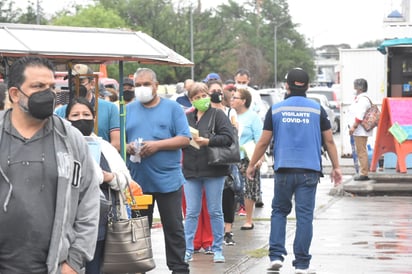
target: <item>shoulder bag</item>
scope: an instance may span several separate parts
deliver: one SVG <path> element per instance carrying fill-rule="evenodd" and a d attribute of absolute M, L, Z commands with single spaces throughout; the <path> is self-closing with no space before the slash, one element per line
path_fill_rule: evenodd
<path fill-rule="evenodd" d="M 136 218 L 122 219 L 118 216 L 116 208 L 116 201 L 120 200 L 118 196 L 123 191 L 118 191 L 116 199 L 112 199 L 112 205 L 107 227 L 102 268 L 104 273 L 143 273 L 151 270 L 155 268 L 155 264 L 153 257 L 150 228 L 149 227 L 148 216 L 141 216 Z M 135 204 L 136 202 L 132 194 L 132 204 Z M 127 183 L 130 193 L 132 193 L 128 180 Z M 127 204 L 127 200 L 124 196 L 123 200 Z"/>
<path fill-rule="evenodd" d="M 241 162 L 240 161 L 239 141 L 235 127 L 234 130 L 233 143 L 229 146 L 223 146 L 215 147 L 207 146 L 208 160 L 208 165 L 228 165 Z M 212 117 L 209 121 L 208 127 L 211 133 L 211 137 L 215 135 L 215 120 L 217 110 L 213 109 Z"/>
<path fill-rule="evenodd" d="M 361 123 L 361 125 L 366 131 L 370 131 L 378 125 L 381 113 L 378 107 L 374 104 L 372 102 L 369 97 L 365 96 L 369 101 L 371 106 L 369 107 L 365 113 L 365 114 Z"/>

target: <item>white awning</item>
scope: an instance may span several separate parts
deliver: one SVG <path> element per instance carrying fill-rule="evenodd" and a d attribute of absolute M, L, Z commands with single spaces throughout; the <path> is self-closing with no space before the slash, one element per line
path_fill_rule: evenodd
<path fill-rule="evenodd" d="M 37 55 L 52 59 L 56 62 L 60 61 L 65 62 L 104 63 L 110 61 L 134 61 L 145 64 L 162 64 L 174 66 L 193 66 L 192 62 L 145 33 L 126 30 L 95 28 L 73 27 L 38 25 L 16 24 L 0 23 L 0 55 L 8 57 L 19 57 L 27 55 Z"/>

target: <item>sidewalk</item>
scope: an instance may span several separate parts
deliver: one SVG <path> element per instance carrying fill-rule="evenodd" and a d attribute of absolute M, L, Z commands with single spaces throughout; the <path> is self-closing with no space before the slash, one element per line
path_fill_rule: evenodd
<path fill-rule="evenodd" d="M 334 188 L 328 176 L 324 176 L 318 186 L 314 225 L 314 234 L 311 249 L 312 258 L 311 267 L 315 269 L 317 274 L 378 273 L 387 273 L 412 274 L 412 220 L 411 216 L 412 208 L 412 199 L 408 197 L 389 196 L 375 197 L 360 197 L 348 195 L 343 196 L 339 195 L 335 196 L 329 195 Z M 262 183 L 264 207 L 255 209 L 254 221 L 255 229 L 248 231 L 241 231 L 240 227 L 243 223 L 244 217 L 236 216 L 233 230 L 236 246 L 224 246 L 224 253 L 227 263 L 217 264 L 212 263 L 213 256 L 200 253 L 194 255 L 194 259 L 190 264 L 191 273 L 199 274 L 220 273 L 230 274 L 241 273 L 265 273 L 269 263 L 267 252 L 270 227 L 271 201 L 273 194 L 273 178 L 263 178 Z M 166 266 L 162 228 L 156 228 L 151 231 L 154 256 L 157 266 L 151 273 L 171 273 Z M 287 225 L 287 249 L 289 253 L 280 272 L 285 274 L 294 273 L 292 265 L 293 255 L 292 243 L 295 230 L 295 221 L 293 209 Z M 351 182 L 351 159 L 341 159 L 344 172 L 344 182 Z M 326 166 L 325 175 L 329 172 Z M 334 193 L 343 193 L 336 190 Z"/>

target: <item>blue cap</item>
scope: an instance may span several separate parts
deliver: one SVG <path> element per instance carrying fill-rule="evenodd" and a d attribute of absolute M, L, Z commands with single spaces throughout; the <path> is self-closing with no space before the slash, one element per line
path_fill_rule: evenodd
<path fill-rule="evenodd" d="M 203 82 L 206 83 L 211 80 L 221 80 L 220 76 L 216 73 L 210 73 L 205 77 L 207 78 L 203 79 Z"/>

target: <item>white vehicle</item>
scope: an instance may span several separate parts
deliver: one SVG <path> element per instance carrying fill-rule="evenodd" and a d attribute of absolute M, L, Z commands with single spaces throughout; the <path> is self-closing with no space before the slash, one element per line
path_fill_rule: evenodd
<path fill-rule="evenodd" d="M 325 95 L 313 93 L 307 93 L 306 95 L 308 99 L 311 99 L 319 103 L 325 110 L 329 118 L 332 128 L 332 132 L 334 133 L 338 132 L 338 128 L 339 128 L 338 124 L 335 118 L 335 114 L 329 103 L 329 101 Z"/>

